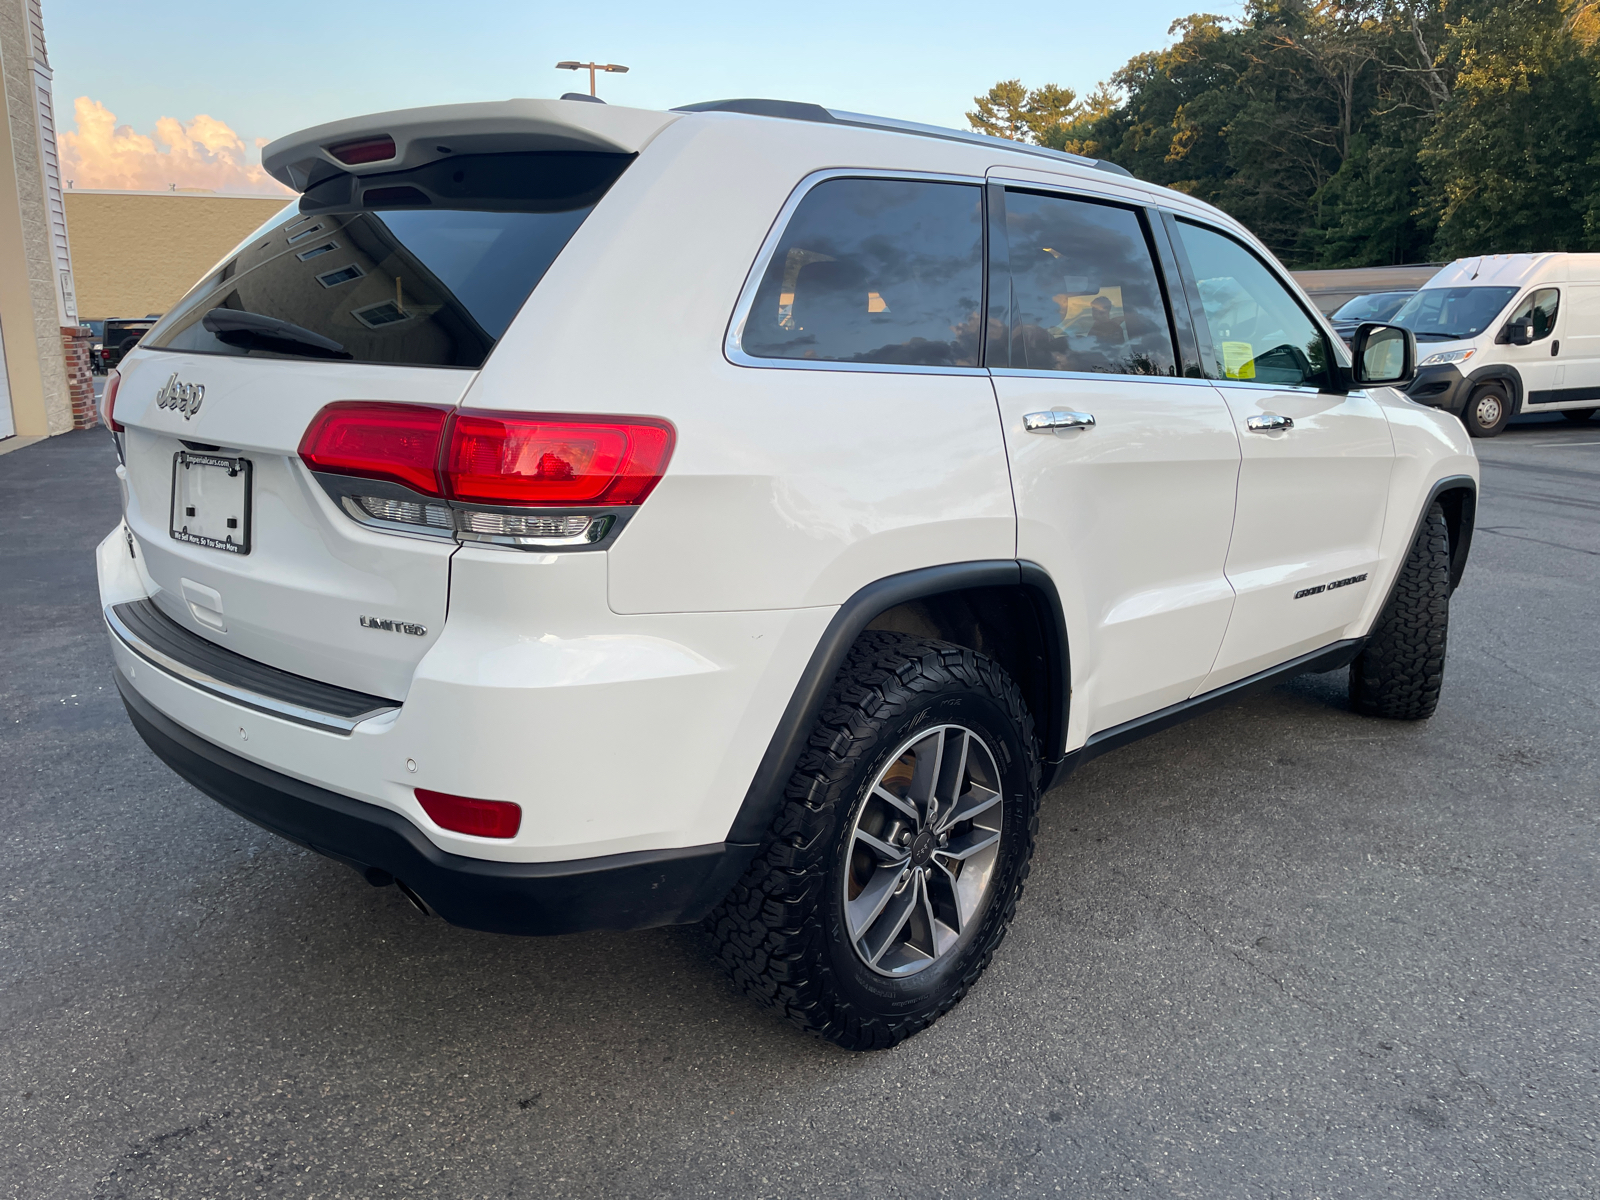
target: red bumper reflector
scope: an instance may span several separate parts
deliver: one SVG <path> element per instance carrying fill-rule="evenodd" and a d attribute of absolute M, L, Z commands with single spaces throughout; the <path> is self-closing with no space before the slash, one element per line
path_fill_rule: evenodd
<path fill-rule="evenodd" d="M 314 471 L 391 481 L 428 496 L 440 495 L 437 465 L 443 431 L 451 410 L 431 406 L 364 401 L 342 401 L 326 405 L 311 422 L 300 443 L 299 455 Z"/>
<path fill-rule="evenodd" d="M 456 415 L 443 465 L 448 496 L 459 501 L 530 507 L 639 505 L 659 481 L 671 454 L 675 438 L 673 427 L 663 420 L 635 417 L 611 418 L 562 414 L 519 414 L 463 409 Z"/>
<path fill-rule="evenodd" d="M 103 390 L 101 408 L 102 422 L 113 433 L 124 432 L 124 427 L 115 420 L 114 413 L 115 400 L 120 386 L 120 372 L 115 369 L 109 372 L 107 381 Z"/>
<path fill-rule="evenodd" d="M 328 147 L 328 153 L 337 160 L 348 165 L 355 165 L 392 159 L 396 152 L 396 145 L 392 137 L 384 135 L 339 144 Z"/>
<path fill-rule="evenodd" d="M 513 838 L 520 828 L 521 808 L 517 803 L 462 797 L 416 787 L 415 793 L 421 805 L 431 820 L 441 828 L 468 835 L 491 838 Z"/>

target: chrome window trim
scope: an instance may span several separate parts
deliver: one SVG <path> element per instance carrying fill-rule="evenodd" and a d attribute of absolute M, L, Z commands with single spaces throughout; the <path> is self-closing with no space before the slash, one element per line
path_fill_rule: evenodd
<path fill-rule="evenodd" d="M 1155 232 L 1149 227 L 1160 209 L 1154 197 L 1136 200 L 1117 192 L 1102 193 L 1076 182 L 1049 183 L 1013 178 L 996 168 L 989 171 L 985 180 L 1006 190 L 1016 190 L 1058 198 L 1121 208 L 1134 213 L 1147 237 L 1154 238 Z M 1038 373 L 1044 376 L 1089 379 L 1153 380 L 1166 379 L 1191 383 L 1209 383 L 1210 379 L 1179 376 L 1134 375 L 1106 372 L 1045 372 Z M 1148 245 L 1151 255 L 1151 265 L 1164 296 L 1164 306 L 1171 308 L 1171 288 L 1175 282 L 1182 286 L 1182 280 L 1166 279 L 1166 270 L 1157 246 Z M 1183 358 L 1177 339 L 1176 313 L 1167 310 L 1166 315 L 1175 364 L 1181 367 Z M 1027 377 L 1036 377 L 1030 368 L 990 368 L 991 376 L 1014 375 L 1025 372 Z"/>
<path fill-rule="evenodd" d="M 143 640 L 116 615 L 111 605 L 103 607 L 103 615 L 109 629 L 128 650 L 144 662 L 198 689 L 223 699 L 273 716 L 341 735 L 349 735 L 361 722 L 400 710 L 400 704 L 384 705 L 348 718 L 294 704 L 225 682 L 170 657 Z"/>
<path fill-rule="evenodd" d="M 724 339 L 724 357 L 733 365 L 745 368 L 873 373 L 970 376 L 982 377 L 990 373 L 982 366 L 962 367 L 840 362 L 821 360 L 766 358 L 750 355 L 742 349 L 742 334 L 759 287 L 777 247 L 797 208 L 815 187 L 832 179 L 851 178 L 962 184 L 977 187 L 982 203 L 983 176 L 865 168 L 831 168 L 812 172 L 800 180 L 776 216 L 739 293 Z"/>
<path fill-rule="evenodd" d="M 1223 379 L 1206 380 L 1217 387 L 1238 388 L 1257 391 L 1311 395 L 1323 395 L 1330 394 L 1345 395 L 1353 393 L 1333 393 L 1313 385 L 1296 385 L 1265 383 L 1251 380 Z"/>
<path fill-rule="evenodd" d="M 1218 381 L 1187 376 L 1127 374 L 1104 372 L 1075 372 L 1028 368 L 987 368 L 989 374 L 995 378 L 1064 379 L 1090 382 L 1153 383 L 1207 387 Z"/>
<path fill-rule="evenodd" d="M 1007 168 L 989 169 L 986 175 L 986 182 L 1013 189 L 1063 195 L 1069 198 L 1112 203 L 1137 209 L 1160 206 L 1161 199 L 1149 193 L 1148 185 L 1141 187 L 1138 178 L 1110 176 L 1106 178 L 1058 175 L 1050 181 L 1007 174 Z M 1031 169 L 1016 166 L 1015 170 Z M 1099 190 L 1104 184 L 1106 191 Z"/>

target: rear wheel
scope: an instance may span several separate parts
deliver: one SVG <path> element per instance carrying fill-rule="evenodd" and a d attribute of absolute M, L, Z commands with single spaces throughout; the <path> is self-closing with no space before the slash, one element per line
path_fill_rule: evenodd
<path fill-rule="evenodd" d="M 1587 422 L 1597 410 L 1593 408 L 1586 409 L 1571 409 L 1562 411 L 1562 415 L 1569 421 L 1575 423 Z"/>
<path fill-rule="evenodd" d="M 1392 595 L 1376 623 L 1364 650 L 1351 665 L 1349 691 L 1352 708 L 1366 715 L 1409 720 L 1429 718 L 1436 709 L 1440 695 L 1446 653 L 1450 590 L 1449 532 L 1441 504 L 1432 503 L 1402 568 Z"/>
<path fill-rule="evenodd" d="M 1462 416 L 1463 422 L 1471 436 L 1481 438 L 1496 436 L 1503 431 L 1511 415 L 1511 403 L 1503 384 L 1493 383 L 1476 388 L 1471 395 Z"/>
<path fill-rule="evenodd" d="M 896 633 L 868 632 L 851 649 L 798 764 L 763 851 L 707 922 L 721 959 L 743 990 L 811 1032 L 850 1050 L 886 1049 L 922 1029 L 957 1003 L 981 974 L 1005 934 L 1028 872 L 1037 824 L 1040 768 L 1032 722 L 1015 684 L 993 660 L 962 647 Z"/>

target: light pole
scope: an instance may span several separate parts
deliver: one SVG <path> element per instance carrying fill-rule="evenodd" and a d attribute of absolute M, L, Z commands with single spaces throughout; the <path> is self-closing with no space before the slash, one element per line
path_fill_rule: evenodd
<path fill-rule="evenodd" d="M 596 96 L 596 72 L 601 71 L 615 73 L 626 73 L 630 69 L 626 66 L 615 64 L 601 64 L 593 62 L 562 61 L 556 64 L 557 69 L 581 70 L 588 69 L 590 76 L 590 96 Z"/>

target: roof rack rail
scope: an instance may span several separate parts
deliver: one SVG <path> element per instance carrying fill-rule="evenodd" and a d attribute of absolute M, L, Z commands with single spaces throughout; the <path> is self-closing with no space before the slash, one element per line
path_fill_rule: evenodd
<path fill-rule="evenodd" d="M 783 119 L 837 124 L 989 146 L 1013 152 L 1029 154 L 1131 177 L 1132 173 L 1122 166 L 1108 161 L 988 135 L 896 119 L 827 108 L 812 103 L 756 98 L 741 98 L 702 102 L 674 107 L 673 112 L 727 112 Z"/>

